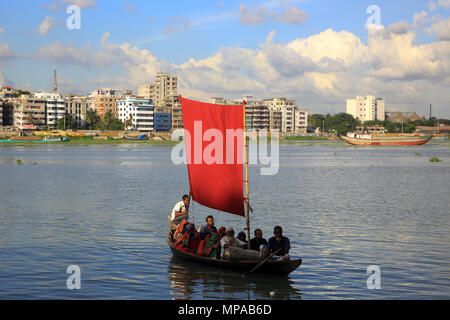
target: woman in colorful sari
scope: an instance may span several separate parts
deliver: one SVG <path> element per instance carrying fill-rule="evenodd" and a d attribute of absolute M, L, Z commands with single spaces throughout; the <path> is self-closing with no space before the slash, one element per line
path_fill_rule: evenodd
<path fill-rule="evenodd" d="M 213 234 L 207 244 L 204 250 L 206 258 L 207 257 L 212 258 L 216 258 L 220 256 L 220 252 L 221 246 L 220 241 L 225 235 L 226 228 L 224 227 L 220 227 L 217 233 Z"/>
<path fill-rule="evenodd" d="M 199 237 L 194 225 L 195 224 L 189 223 L 187 227 L 187 231 L 184 234 L 182 238 L 178 242 L 178 244 L 176 244 L 176 248 L 183 251 L 191 253 L 195 252 L 199 244 Z"/>

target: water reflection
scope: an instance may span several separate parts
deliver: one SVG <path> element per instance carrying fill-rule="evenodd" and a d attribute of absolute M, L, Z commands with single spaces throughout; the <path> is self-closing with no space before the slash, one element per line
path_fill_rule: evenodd
<path fill-rule="evenodd" d="M 244 276 L 241 272 L 233 270 L 228 270 L 221 268 L 212 267 L 184 260 L 173 256 L 170 260 L 168 268 L 168 280 L 170 284 L 171 294 L 174 300 L 195 299 L 200 296 L 204 299 L 266 299 L 289 300 L 296 300 L 301 299 L 301 291 L 294 287 L 294 282 L 289 277 L 260 274 L 252 274 Z"/>

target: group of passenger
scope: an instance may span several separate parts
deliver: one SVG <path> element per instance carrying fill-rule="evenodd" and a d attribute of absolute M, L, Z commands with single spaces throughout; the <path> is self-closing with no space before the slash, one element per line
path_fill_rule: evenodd
<path fill-rule="evenodd" d="M 268 242 L 263 238 L 262 230 L 257 228 L 254 232 L 254 238 L 250 239 L 250 245 L 246 239 L 246 235 L 244 231 L 239 232 L 236 238 L 233 228 L 229 228 L 221 227 L 217 229 L 214 224 L 214 219 L 211 215 L 206 218 L 206 225 L 203 226 L 200 231 L 197 231 L 193 223 L 188 222 L 188 206 L 189 198 L 186 194 L 181 201 L 175 205 L 171 217 L 171 224 L 174 231 L 173 238 L 174 245 L 177 249 L 205 257 L 216 259 L 225 259 L 229 258 L 231 248 L 235 251 L 241 251 L 241 256 L 252 258 L 264 258 L 271 254 L 273 259 L 289 259 L 290 240 L 282 235 L 282 229 L 279 225 L 274 228 L 274 236 L 270 238 Z"/>

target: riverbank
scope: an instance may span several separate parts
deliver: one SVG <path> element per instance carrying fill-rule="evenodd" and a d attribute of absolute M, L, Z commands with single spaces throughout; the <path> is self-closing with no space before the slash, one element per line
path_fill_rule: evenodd
<path fill-rule="evenodd" d="M 175 141 L 157 139 L 143 140 L 139 141 L 139 140 L 132 141 L 110 137 L 103 137 L 103 139 L 99 139 L 93 136 L 72 136 L 69 141 L 65 142 L 47 142 L 41 141 L 25 142 L 0 142 L 0 145 L 40 145 L 44 144 L 61 145 L 99 145 L 138 144 L 147 145 L 166 146 L 174 146 L 179 143 Z M 293 137 L 280 137 L 280 144 L 293 144 L 301 142 L 306 142 L 310 143 L 328 141 L 328 139 L 324 137 L 310 137 L 297 136 Z M 8 139 L 6 137 L 4 140 Z"/>

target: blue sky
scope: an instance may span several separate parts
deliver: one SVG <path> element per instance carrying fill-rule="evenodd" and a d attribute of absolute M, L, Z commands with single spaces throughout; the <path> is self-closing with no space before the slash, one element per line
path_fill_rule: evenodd
<path fill-rule="evenodd" d="M 60 0 L 22 1 L 3 2 L 0 14 L 0 83 L 32 90 L 50 90 L 53 69 L 57 69 L 63 92 L 85 93 L 99 86 L 125 86 L 135 90 L 138 84 L 154 80 L 154 71 L 172 71 L 182 79 L 180 93 L 201 99 L 214 95 L 236 98 L 245 93 L 252 94 L 259 98 L 284 95 L 317 112 L 340 112 L 345 104 L 345 99 L 356 95 L 373 94 L 385 97 L 391 108 L 416 111 L 425 115 L 425 104 L 434 103 L 439 112 L 450 118 L 448 96 L 444 89 L 450 81 L 449 69 L 450 59 L 445 52 L 450 40 L 450 0 L 418 1 L 329 1 L 325 0 L 283 1 L 276 0 L 260 1 L 186 1 Z M 372 35 L 365 26 L 370 15 L 365 12 L 370 5 L 379 6 L 381 24 L 385 30 Z M 68 30 L 65 25 L 69 15 L 65 11 L 71 3 L 81 7 L 81 30 Z M 407 61 L 401 70 L 393 61 Z M 383 57 L 383 45 L 392 57 Z M 398 54 L 391 49 L 397 47 Z M 331 64 L 340 66 L 330 68 Z"/>

